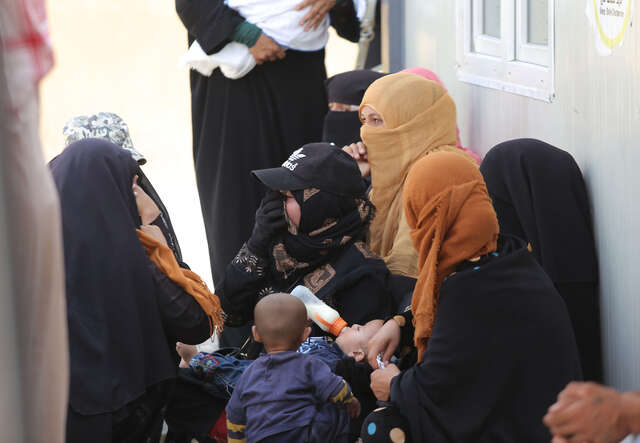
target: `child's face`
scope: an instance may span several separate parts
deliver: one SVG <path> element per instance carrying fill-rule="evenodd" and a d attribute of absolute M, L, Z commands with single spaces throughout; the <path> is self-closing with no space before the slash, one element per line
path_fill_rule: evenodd
<path fill-rule="evenodd" d="M 367 356 L 367 346 L 369 341 L 382 326 L 384 322 L 381 320 L 372 320 L 364 325 L 354 324 L 352 326 L 344 328 L 336 339 L 337 344 L 345 354 L 356 359 L 356 361 L 363 361 Z"/>

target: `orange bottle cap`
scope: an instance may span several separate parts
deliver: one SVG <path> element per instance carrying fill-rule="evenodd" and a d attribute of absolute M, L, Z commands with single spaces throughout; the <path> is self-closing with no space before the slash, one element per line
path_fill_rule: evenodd
<path fill-rule="evenodd" d="M 329 327 L 328 332 L 333 335 L 337 337 L 343 329 L 347 326 L 347 322 L 339 316 Z"/>

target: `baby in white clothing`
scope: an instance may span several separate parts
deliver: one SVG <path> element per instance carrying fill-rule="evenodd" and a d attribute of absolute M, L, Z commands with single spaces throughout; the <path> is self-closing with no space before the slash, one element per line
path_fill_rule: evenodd
<path fill-rule="evenodd" d="M 226 0 L 227 6 L 233 8 L 249 22 L 259 27 L 265 35 L 271 38 L 282 47 L 302 51 L 316 51 L 324 48 L 328 40 L 328 30 L 330 23 L 328 13 L 318 26 L 307 31 L 299 24 L 312 7 L 310 6 L 301 10 L 295 10 L 302 0 Z M 195 40 L 189 50 L 181 59 L 182 64 L 187 65 L 201 74 L 208 77 L 218 67 L 226 77 L 233 79 L 241 78 L 255 67 L 256 62 L 246 45 L 236 42 L 230 42 L 220 51 L 208 56 Z"/>

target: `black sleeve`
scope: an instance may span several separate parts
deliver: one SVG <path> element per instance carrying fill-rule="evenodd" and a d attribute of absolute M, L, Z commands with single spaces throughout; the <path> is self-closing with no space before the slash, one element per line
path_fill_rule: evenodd
<path fill-rule="evenodd" d="M 170 342 L 180 341 L 189 344 L 198 344 L 209 338 L 209 319 L 195 299 L 188 293 L 169 279 L 154 263 L 150 261 L 150 268 L 156 287 L 157 299 L 165 330 Z"/>
<path fill-rule="evenodd" d="M 355 272 L 347 275 L 340 286 L 336 288 L 335 297 L 336 307 L 345 321 L 349 324 L 357 323 L 362 325 L 369 321 L 376 319 L 384 319 L 395 313 L 395 304 L 391 295 L 385 283 L 386 279 L 385 270 L 374 271 L 363 273 Z"/>
<path fill-rule="evenodd" d="M 224 0 L 176 0 L 175 4 L 177 13 L 187 30 L 190 36 L 190 40 L 197 39 L 203 50 L 208 54 L 213 53 L 221 49 L 223 45 L 229 42 L 229 37 L 240 23 L 244 22 L 244 18 L 239 13 L 225 5 Z"/>
<path fill-rule="evenodd" d="M 416 279 L 400 275 L 390 273 L 387 281 L 387 285 L 392 294 L 397 307 L 397 313 L 402 314 L 411 308 L 411 304 L 413 292 L 416 283 Z"/>
<path fill-rule="evenodd" d="M 245 243 L 234 259 L 227 267 L 224 278 L 220 287 L 216 292 L 220 299 L 226 315 L 225 324 L 232 327 L 244 325 L 253 319 L 253 310 L 259 298 L 275 291 L 269 283 L 268 270 L 268 261 L 251 253 Z"/>
<path fill-rule="evenodd" d="M 346 1 L 342 1 L 338 0 L 336 4 L 330 11 L 331 24 L 339 35 L 341 37 L 355 43 L 359 41 L 360 37 L 360 24 L 355 7 L 354 2 L 350 0 Z"/>
<path fill-rule="evenodd" d="M 370 411 L 374 409 L 376 404 L 376 400 L 370 388 L 370 376 L 373 371 L 367 362 L 357 362 L 351 357 L 345 357 L 337 363 L 334 373 L 344 378 L 350 386 L 353 393 L 356 397 L 360 401 L 364 411 Z"/>
<path fill-rule="evenodd" d="M 403 347 L 414 347 L 414 335 L 415 329 L 413 323 L 413 317 L 410 309 L 399 315 L 404 318 L 405 325 L 401 328 L 402 332 L 401 341 L 399 347 L 399 349 Z"/>

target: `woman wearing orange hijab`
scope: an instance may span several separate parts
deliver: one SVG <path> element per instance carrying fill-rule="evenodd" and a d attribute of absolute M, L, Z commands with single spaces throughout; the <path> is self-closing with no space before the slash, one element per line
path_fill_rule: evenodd
<path fill-rule="evenodd" d="M 370 365 L 377 369 L 376 356 L 381 352 L 384 368 L 374 371 L 371 377 L 372 389 L 379 400 L 389 402 L 392 406 L 372 413 L 364 422 L 361 438 L 365 441 L 493 442 L 533 442 L 550 441 L 551 436 L 540 420 L 567 382 L 582 378 L 575 341 L 565 305 L 553 285 L 523 241 L 515 237 L 499 236 L 498 222 L 482 176 L 477 168 L 458 154 L 437 152 L 418 160 L 407 176 L 403 191 L 403 205 L 412 240 L 418 253 L 419 276 L 414 292 L 410 311 L 387 322 L 369 344 Z M 401 339 L 402 332 L 410 332 L 413 325 L 413 342 L 418 352 L 417 363 L 403 372 L 388 360 Z"/>
<path fill-rule="evenodd" d="M 439 151 L 457 152 L 475 162 L 457 147 L 456 109 L 453 100 L 441 85 L 411 73 L 399 73 L 386 76 L 376 81 L 367 89 L 360 107 L 360 117 L 363 124 L 361 131 L 362 143 L 343 148 L 359 162 L 363 176 L 371 175 L 372 187 L 370 198 L 378 210 L 370 228 L 368 243 L 373 252 L 382 257 L 392 273 L 413 278 L 418 276 L 418 255 L 411 242 L 409 231 L 402 209 L 402 187 L 410 168 L 415 162 L 429 153 Z"/>

